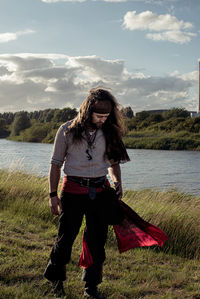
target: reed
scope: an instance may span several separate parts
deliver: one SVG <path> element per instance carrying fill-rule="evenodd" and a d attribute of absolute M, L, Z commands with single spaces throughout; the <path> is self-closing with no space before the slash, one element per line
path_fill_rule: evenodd
<path fill-rule="evenodd" d="M 157 225 L 168 234 L 169 239 L 162 248 L 155 247 L 134 249 L 120 255 L 118 252 L 112 226 L 109 230 L 108 242 L 106 246 L 107 258 L 104 269 L 104 280 L 101 286 L 102 291 L 107 298 L 181 298 L 197 298 L 200 293 L 198 275 L 200 268 L 200 229 L 199 216 L 200 198 L 171 189 L 165 192 L 155 190 L 125 191 L 123 200 L 147 221 Z M 48 282 L 44 280 L 42 275 L 48 259 L 50 251 L 57 233 L 58 219 L 50 214 L 48 206 L 48 185 L 47 178 L 42 178 L 17 171 L 11 171 L 0 170 L 0 197 L 1 241 L 0 298 L 53 298 L 50 287 Z M 77 265 L 81 249 L 81 242 L 82 229 L 73 247 L 72 260 L 68 266 L 67 280 L 65 287 L 67 294 L 67 298 L 82 298 L 83 283 L 81 281 L 81 272 Z"/>

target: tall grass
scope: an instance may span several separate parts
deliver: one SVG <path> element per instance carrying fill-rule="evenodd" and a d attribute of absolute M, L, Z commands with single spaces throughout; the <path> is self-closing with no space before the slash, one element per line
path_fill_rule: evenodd
<path fill-rule="evenodd" d="M 124 200 L 136 211 L 148 221 L 162 228 L 168 235 L 169 239 L 165 244 L 163 248 L 164 252 L 174 253 L 187 258 L 200 258 L 200 223 L 199 219 L 200 215 L 200 197 L 178 192 L 177 190 L 173 189 L 164 192 L 152 190 L 134 191 L 125 191 Z"/>
<path fill-rule="evenodd" d="M 104 280 L 102 284 L 103 293 L 108 298 L 155 298 L 199 298 L 200 291 L 198 277 L 198 273 L 200 269 L 200 224 L 199 219 L 200 197 L 178 192 L 173 189 L 165 192 L 153 190 L 131 191 L 125 191 L 123 200 L 129 205 L 141 216 L 146 220 L 158 226 L 168 234 L 169 239 L 161 249 L 156 247 L 136 249 L 119 255 L 113 230 L 109 229 L 108 241 L 106 246 L 107 258 L 104 269 Z M 50 251 L 57 233 L 57 227 L 58 219 L 50 214 L 48 204 L 48 187 L 47 178 L 42 178 L 20 172 L 0 170 L 0 193 L 1 241 L 0 298 L 53 298 L 48 282 L 44 280 L 42 274 L 47 263 Z M 77 265 L 81 249 L 81 240 L 82 229 L 73 247 L 72 260 L 68 267 L 66 288 L 67 298 L 82 298 L 83 283 L 80 281 L 81 273 Z"/>

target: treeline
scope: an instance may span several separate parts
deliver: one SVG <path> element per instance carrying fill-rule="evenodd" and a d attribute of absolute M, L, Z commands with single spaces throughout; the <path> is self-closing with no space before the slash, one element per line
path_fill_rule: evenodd
<path fill-rule="evenodd" d="M 171 131 L 176 131 L 176 132 L 185 130 L 189 132 L 200 133 L 200 117 L 195 117 L 191 118 L 190 113 L 183 108 L 172 108 L 172 109 L 159 113 L 152 113 L 147 111 L 143 111 L 136 114 L 135 118 L 127 119 L 126 124 L 128 131 L 134 131 L 149 130 L 170 132 Z"/>
<path fill-rule="evenodd" d="M 157 112 L 153 113 L 149 111 L 141 111 L 134 116 L 134 114 L 130 106 L 121 110 L 124 117 L 127 129 L 127 133 L 124 139 L 125 144 L 128 148 L 178 150 L 200 150 L 200 117 L 191 117 L 189 112 L 183 108 L 174 108 L 161 112 Z M 58 127 L 63 123 L 74 118 L 78 114 L 77 110 L 68 107 L 63 109 L 49 109 L 31 112 L 22 111 L 15 113 L 6 113 L 0 114 L 0 137 L 19 141 L 52 143 L 54 139 Z"/>
<path fill-rule="evenodd" d="M 13 140 L 32 142 L 43 142 L 52 143 L 55 136 L 55 133 L 61 123 L 65 122 L 74 118 L 77 114 L 77 110 L 68 107 L 63 109 L 49 109 L 37 111 L 30 112 L 24 111 L 13 113 L 6 113 L 0 114 L 0 137 L 3 138 L 8 137 Z"/>
<path fill-rule="evenodd" d="M 60 125 L 65 122 L 72 119 L 77 115 L 78 111 L 74 108 L 67 107 L 62 109 L 49 109 L 31 112 L 23 111 L 12 113 L 11 112 L 7 113 L 0 114 L 0 138 L 6 138 L 13 140 L 19 141 L 34 142 L 39 142 L 52 143 L 54 139 L 57 130 Z M 121 110 L 125 118 L 129 119 L 133 117 L 133 112 L 131 107 L 126 107 Z"/>
<path fill-rule="evenodd" d="M 131 148 L 146 149 L 178 150 L 200 150 L 200 117 L 191 117 L 189 112 L 182 108 L 173 108 L 165 112 L 159 113 L 151 113 L 147 111 L 143 111 L 137 114 L 134 118 L 126 120 L 127 129 L 128 129 L 127 135 L 124 140 L 127 147 Z"/>
<path fill-rule="evenodd" d="M 24 111 L 16 112 L 14 113 L 10 112 L 0 113 L 0 120 L 4 122 L 5 125 L 9 125 L 14 121 L 15 117 L 21 115 L 25 116 L 24 115 L 31 120 L 37 120 L 42 123 L 53 121 L 63 122 L 69 119 L 71 119 L 77 115 L 77 111 L 78 110 L 67 107 L 68 108 L 58 109 L 48 109 L 30 112 Z"/>

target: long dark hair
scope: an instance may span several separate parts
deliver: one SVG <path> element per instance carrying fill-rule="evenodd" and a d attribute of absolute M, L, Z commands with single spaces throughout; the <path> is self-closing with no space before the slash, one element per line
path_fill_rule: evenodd
<path fill-rule="evenodd" d="M 110 101 L 112 108 L 110 113 L 102 128 L 106 141 L 106 150 L 105 155 L 109 160 L 113 160 L 115 162 L 121 162 L 130 160 L 124 145 L 122 141 L 122 137 L 125 133 L 125 128 L 122 115 L 120 111 L 120 105 L 112 94 L 107 90 L 100 88 L 95 88 L 90 90 L 89 94 L 81 106 L 78 114 L 71 124 L 68 128 L 66 133 L 71 133 L 73 137 L 73 141 L 77 142 L 81 141 L 82 137 L 82 133 L 88 125 L 92 124 L 92 114 L 94 106 L 97 102 L 102 101 Z"/>

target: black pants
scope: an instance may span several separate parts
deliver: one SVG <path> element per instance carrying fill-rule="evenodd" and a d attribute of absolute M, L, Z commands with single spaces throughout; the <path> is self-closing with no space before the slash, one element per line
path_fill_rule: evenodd
<path fill-rule="evenodd" d="M 85 194 L 80 195 L 62 192 L 61 199 L 63 211 L 60 217 L 59 222 L 58 236 L 53 248 L 50 256 L 51 264 L 47 268 L 44 275 L 48 280 L 59 280 L 57 279 L 65 280 L 64 267 L 65 264 L 69 263 L 71 255 L 72 246 L 81 226 L 84 214 L 86 217 L 86 240 L 93 259 L 93 265 L 84 272 L 83 280 L 88 281 L 92 279 L 97 284 L 101 282 L 101 273 L 102 265 L 105 259 L 105 251 L 104 247 L 106 242 L 108 227 L 104 217 L 105 205 L 104 206 L 105 200 L 106 192 L 97 193 L 96 199 L 92 200 Z M 96 278 L 94 277 L 96 272 Z"/>

